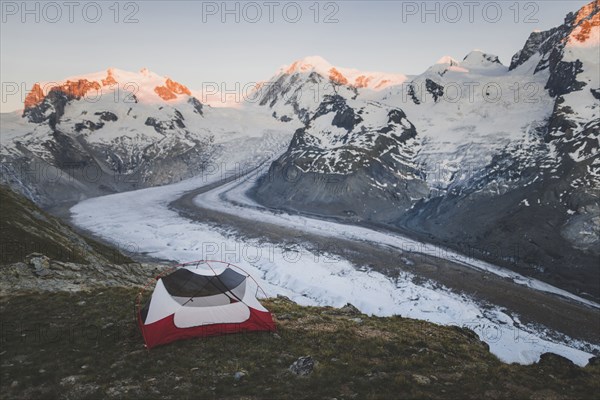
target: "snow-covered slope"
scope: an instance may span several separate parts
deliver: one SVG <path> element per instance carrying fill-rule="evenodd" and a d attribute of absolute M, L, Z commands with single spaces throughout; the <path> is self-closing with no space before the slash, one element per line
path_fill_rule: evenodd
<path fill-rule="evenodd" d="M 63 201 L 173 182 L 205 172 L 219 151 L 245 152 L 249 142 L 270 152 L 285 139 L 290 144 L 254 189 L 253 196 L 262 203 L 277 208 L 373 222 L 411 231 L 414 235 L 468 251 L 543 278 L 551 277 L 552 283 L 599 298 L 598 271 L 594 263 L 600 253 L 600 155 L 599 0 L 566 17 L 564 24 L 546 32 L 534 32 L 507 68 L 495 55 L 475 50 L 459 61 L 446 55 L 419 76 L 363 71 L 335 66 L 319 57 L 306 57 L 278 70 L 272 78 L 256 86 L 252 100 L 235 108 L 213 108 L 197 100 L 201 95 L 174 81 L 145 70 L 135 73 L 114 69 L 35 86 L 26 99 L 22 115 L 2 114 L 2 180 L 39 203 L 49 205 Z"/>
<path fill-rule="evenodd" d="M 470 53 L 460 62 L 445 57 L 422 74 L 400 87 L 391 88 L 383 95 L 382 100 L 402 108 L 416 128 L 420 146 L 417 160 L 424 172 L 428 184 L 435 194 L 443 194 L 454 186 L 461 184 L 481 168 L 489 164 L 494 156 L 511 144 L 537 141 L 531 132 L 548 118 L 552 100 L 543 90 L 544 76 L 532 78 L 527 74 L 508 73 L 508 68 L 501 64 L 497 57 L 476 50 Z"/>
<path fill-rule="evenodd" d="M 201 103 L 188 88 L 166 77 L 162 77 L 145 69 L 135 73 L 110 68 L 103 72 L 69 78 L 60 82 L 36 84 L 26 98 L 22 115 L 2 114 L 3 135 L 1 155 L 4 169 L 3 177 L 12 186 L 39 203 L 47 205 L 64 200 L 76 200 L 82 197 L 168 183 L 196 175 L 205 169 L 215 149 L 220 143 L 252 137 L 258 140 L 264 136 L 283 131 L 281 123 L 262 114 L 224 108 L 214 109 Z"/>
<path fill-rule="evenodd" d="M 474 135 L 488 129 L 491 134 L 486 139 L 490 152 L 478 147 L 479 154 L 485 154 L 487 160 L 468 168 L 467 180 L 451 182 L 444 195 L 426 199 L 401 218 L 398 224 L 426 236 L 471 250 L 475 248 L 479 256 L 502 260 L 532 275 L 544 278 L 555 284 L 599 297 L 597 260 L 600 255 L 600 185 L 598 170 L 600 166 L 599 139 L 600 134 L 599 59 L 600 2 L 594 1 L 576 13 L 568 15 L 563 25 L 546 32 L 533 33 L 521 51 L 514 56 L 509 71 L 501 77 L 495 78 L 494 82 L 521 83 L 521 97 L 506 108 L 502 102 L 496 105 L 481 103 L 483 107 L 471 109 L 475 113 L 485 113 L 489 116 L 472 125 Z M 434 126 L 440 138 L 444 124 L 439 121 Z M 495 125 L 503 130 L 493 135 Z M 419 119 L 413 119 L 419 133 Z M 414 114 L 407 110 L 409 118 Z"/>
<path fill-rule="evenodd" d="M 525 268 L 529 274 L 551 279 L 553 283 L 599 297 L 597 259 L 600 246 L 600 208 L 598 204 L 599 132 L 598 32 L 599 2 L 595 1 L 567 17 L 564 24 L 549 31 L 533 33 L 521 51 L 513 57 L 510 68 L 503 65 L 496 56 L 475 49 L 460 62 L 446 55 L 420 76 L 398 79 L 396 85 L 360 88 L 350 79 L 341 79 L 336 72 L 345 70 L 319 59 L 315 62 L 300 61 L 274 76 L 260 103 L 278 119 L 297 119 L 305 125 L 297 131 L 289 148 L 272 166 L 269 174 L 255 187 L 254 197 L 265 205 L 331 216 L 356 218 L 394 225 L 430 240 L 439 241 L 516 268 Z M 401 116 L 386 146 L 377 145 L 389 128 L 385 113 Z"/>
<path fill-rule="evenodd" d="M 540 74 L 533 79 L 527 72 L 510 72 L 495 56 L 474 50 L 460 62 L 445 56 L 422 74 L 409 80 L 404 75 L 397 75 L 396 84 L 380 88 L 358 88 L 350 79 L 340 80 L 328 71 L 345 71 L 320 59 L 317 67 L 303 60 L 293 63 L 291 67 L 273 77 L 273 84 L 263 94 L 260 104 L 272 111 L 274 118 L 285 120 L 299 119 L 305 126 L 297 131 L 288 151 L 273 167 L 269 177 L 256 193 L 267 204 L 317 212 L 325 206 L 341 215 L 356 215 L 380 221 L 389 221 L 391 217 L 400 215 L 417 201 L 429 197 L 431 193 L 444 194 L 454 185 L 464 182 L 472 174 L 490 163 L 495 155 L 517 143 L 529 145 L 541 140 L 534 130 L 550 116 L 553 100 L 543 88 L 548 77 Z M 336 197 L 344 197 L 352 204 L 340 203 Z M 361 183 L 347 182 L 354 178 Z M 315 174 L 325 177 L 315 179 Z"/>
<path fill-rule="evenodd" d="M 275 207 L 296 207 L 302 210 L 320 214 L 367 217 L 377 219 L 388 219 L 395 214 L 396 209 L 408 209 L 414 200 L 425 196 L 427 191 L 414 160 L 417 147 L 415 129 L 402 110 L 378 102 L 346 98 L 338 94 L 327 94 L 319 106 L 308 118 L 304 127 L 297 130 L 287 152 L 273 165 L 255 193 L 263 202 Z M 369 198 L 369 205 L 354 197 L 352 193 L 362 193 Z M 389 188 L 397 188 L 392 192 Z"/>
<path fill-rule="evenodd" d="M 414 160 L 418 148 L 415 129 L 402 110 L 377 100 L 378 94 L 406 81 L 407 77 L 400 74 L 373 73 L 333 66 L 320 57 L 309 57 L 293 63 L 277 72 L 268 85 L 259 90 L 259 104 L 269 110 L 275 118 L 284 121 L 300 121 L 304 126 L 296 131 L 289 149 L 272 167 L 268 175 L 258 186 L 255 194 L 261 201 L 274 207 L 293 208 L 314 213 L 389 219 L 396 209 L 408 210 L 414 200 L 426 196 L 426 189 Z M 351 195 L 358 192 L 370 197 L 369 205 Z"/>
<path fill-rule="evenodd" d="M 401 84 L 407 79 L 406 75 L 377 72 L 366 72 L 332 65 L 321 57 L 311 56 L 294 62 L 290 65 L 280 68 L 272 78 L 258 86 L 252 99 L 257 98 L 260 105 L 268 107 L 273 113 L 274 117 L 284 120 L 297 118 L 304 122 L 308 121 L 318 108 L 323 100 L 333 95 L 340 95 L 346 99 L 355 98 L 360 95 L 368 97 L 370 93 L 380 91 L 392 86 Z"/>

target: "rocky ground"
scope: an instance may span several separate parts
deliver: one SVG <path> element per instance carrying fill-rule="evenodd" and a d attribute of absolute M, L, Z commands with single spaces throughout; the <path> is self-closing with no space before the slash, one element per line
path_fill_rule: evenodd
<path fill-rule="evenodd" d="M 58 219 L 43 211 L 33 203 L 4 186 L 0 186 L 0 194 L 2 218 L 0 220 L 0 243 L 2 247 L 0 258 L 0 295 L 12 295 L 34 291 L 47 292 L 65 291 L 72 292 L 102 287 L 143 286 L 165 266 L 155 262 L 136 262 L 123 253 L 125 246 L 113 247 L 75 231 Z"/>
<path fill-rule="evenodd" d="M 32 253 L 26 257 L 25 262 L 19 262 L 2 266 L 0 270 L 0 295 L 4 296 L 27 293 L 34 291 L 39 292 L 72 292 L 85 291 L 99 288 L 144 286 L 164 270 L 164 265 L 140 263 L 110 264 L 103 264 L 95 263 L 85 264 L 53 260 L 40 253 Z"/>

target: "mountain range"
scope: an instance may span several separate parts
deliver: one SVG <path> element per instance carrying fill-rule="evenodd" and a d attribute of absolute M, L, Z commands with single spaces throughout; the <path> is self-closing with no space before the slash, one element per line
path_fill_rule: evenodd
<path fill-rule="evenodd" d="M 171 79 L 143 69 L 136 74 L 112 68 L 47 84 L 36 84 L 25 99 L 23 112 L 2 114 L 1 181 L 45 208 L 70 203 L 89 197 L 171 183 L 203 173 L 218 152 L 241 150 L 248 144 L 273 147 L 274 158 L 268 172 L 252 188 L 252 196 L 263 206 L 401 231 L 508 267 L 594 299 L 600 299 L 598 260 L 600 256 L 600 65 L 600 1 L 596 0 L 567 17 L 562 25 L 545 32 L 533 32 L 507 67 L 496 56 L 476 49 L 458 61 L 446 55 L 419 76 L 353 70 L 331 65 L 321 57 L 307 57 L 277 71 L 273 77 L 255 87 L 249 97 L 236 107 L 218 108 L 201 101 L 204 96 Z M 284 140 L 288 149 L 279 154 L 275 145 Z"/>

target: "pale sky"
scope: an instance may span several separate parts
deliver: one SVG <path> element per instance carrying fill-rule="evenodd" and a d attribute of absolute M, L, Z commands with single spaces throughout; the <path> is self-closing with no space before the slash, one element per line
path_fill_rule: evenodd
<path fill-rule="evenodd" d="M 381 71 L 417 75 L 447 54 L 460 60 L 471 50 L 476 49 L 498 55 L 507 66 L 513 54 L 520 49 L 531 32 L 560 25 L 568 12 L 574 12 L 590 1 L 510 1 L 461 1 L 449 2 L 397 1 L 267 1 L 245 2 L 178 1 L 142 1 L 120 2 L 117 10 L 112 2 L 28 2 L 24 8 L 21 1 L 2 1 L 2 20 L 0 31 L 0 78 L 2 82 L 1 112 L 22 108 L 23 94 L 9 95 L 4 90 L 6 83 L 15 82 L 29 90 L 36 81 L 55 81 L 71 76 L 104 70 L 111 67 L 134 71 L 145 67 L 161 75 L 167 75 L 193 89 L 200 89 L 205 82 L 225 83 L 226 87 L 269 79 L 279 67 L 309 55 L 320 55 L 334 65 L 370 71 Z"/>

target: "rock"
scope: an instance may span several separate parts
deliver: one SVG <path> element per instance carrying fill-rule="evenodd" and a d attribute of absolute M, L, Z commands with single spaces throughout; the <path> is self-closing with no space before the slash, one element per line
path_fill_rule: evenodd
<path fill-rule="evenodd" d="M 346 315 L 361 315 L 362 313 L 353 305 L 349 303 L 346 304 L 346 305 L 339 309 L 339 312 Z"/>
<path fill-rule="evenodd" d="M 234 373 L 234 380 L 238 381 L 245 377 L 247 375 L 246 372 L 242 371 L 239 371 Z"/>
<path fill-rule="evenodd" d="M 358 324 L 361 324 L 363 322 L 362 318 L 351 318 L 350 320 Z"/>
<path fill-rule="evenodd" d="M 413 374 L 412 377 L 415 381 L 417 383 L 420 385 L 426 385 L 430 384 L 430 380 L 428 377 L 416 374 Z"/>
<path fill-rule="evenodd" d="M 192 105 L 194 108 L 194 112 L 198 114 L 203 115 L 203 106 L 201 102 L 197 99 L 194 97 L 190 97 L 188 101 L 188 103 Z"/>
<path fill-rule="evenodd" d="M 143 286 L 161 270 L 163 266 L 158 267 L 154 264 L 131 263 L 127 264 L 109 264 L 94 262 L 86 264 L 58 261 L 39 253 L 31 253 L 25 259 L 25 263 L 19 262 L 7 265 L 0 269 L 0 294 L 7 295 L 36 292 L 49 292 L 66 291 L 71 292 L 104 287 L 126 287 Z M 45 281 L 40 285 L 40 279 Z"/>
<path fill-rule="evenodd" d="M 15 380 L 15 381 L 12 382 L 10 386 L 11 388 L 15 388 L 18 387 L 19 383 L 19 382 Z"/>
<path fill-rule="evenodd" d="M 315 363 L 314 359 L 310 356 L 305 356 L 297 359 L 289 368 L 291 372 L 297 375 L 304 376 L 308 375 L 314 370 Z"/>
<path fill-rule="evenodd" d="M 322 314 L 333 315 L 357 316 L 359 316 L 363 314 L 353 305 L 349 303 L 347 303 L 347 304 L 340 308 L 336 308 L 326 309 Z"/>
<path fill-rule="evenodd" d="M 293 318 L 291 314 L 285 313 L 286 314 L 276 315 L 276 318 L 279 320 L 291 320 Z"/>
<path fill-rule="evenodd" d="M 72 375 L 64 378 L 60 380 L 60 385 L 64 386 L 71 385 L 75 384 L 79 379 L 80 381 L 81 376 L 77 375 Z"/>
<path fill-rule="evenodd" d="M 46 276 L 50 274 L 50 261 L 49 257 L 39 253 L 30 253 L 26 258 L 27 263 L 34 268 L 34 273 L 38 276 Z"/>
<path fill-rule="evenodd" d="M 176 94 L 185 94 L 191 97 L 191 93 L 189 89 L 185 86 L 181 84 L 170 79 L 167 79 L 165 83 L 166 83 L 166 87 L 172 92 Z"/>
<path fill-rule="evenodd" d="M 96 113 L 94 114 L 99 116 L 101 120 L 106 121 L 117 121 L 118 119 L 117 115 L 114 114 L 114 113 L 106 111 L 102 111 L 104 112 L 94 112 Z"/>
<path fill-rule="evenodd" d="M 552 353 L 548 352 L 541 355 L 538 364 L 542 366 L 553 367 L 566 368 L 570 368 L 575 367 L 575 364 L 570 360 L 562 356 Z"/>
<path fill-rule="evenodd" d="M 388 378 L 388 374 L 386 372 L 380 371 L 381 372 L 376 372 L 367 374 L 367 377 L 369 381 L 379 380 L 382 379 L 386 379 Z"/>
<path fill-rule="evenodd" d="M 293 304 L 293 302 L 289 297 L 279 294 L 277 294 L 277 299 L 279 300 L 283 300 L 288 302 L 292 302 Z"/>
<path fill-rule="evenodd" d="M 588 362 L 588 366 L 596 366 L 600 365 L 600 357 L 598 356 L 593 356 L 595 357 L 591 357 Z"/>

